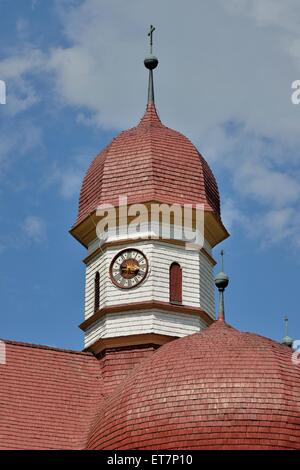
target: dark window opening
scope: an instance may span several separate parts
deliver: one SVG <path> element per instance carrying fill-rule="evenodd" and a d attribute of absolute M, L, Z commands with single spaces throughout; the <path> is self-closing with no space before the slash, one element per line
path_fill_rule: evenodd
<path fill-rule="evenodd" d="M 182 270 L 179 264 L 175 262 L 170 266 L 170 303 L 182 304 Z"/>

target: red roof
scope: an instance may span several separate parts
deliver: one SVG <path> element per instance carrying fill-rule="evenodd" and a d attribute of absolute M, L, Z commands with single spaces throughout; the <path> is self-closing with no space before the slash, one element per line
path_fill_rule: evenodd
<path fill-rule="evenodd" d="M 84 449 L 97 411 L 101 403 L 128 374 L 133 368 L 154 351 L 152 345 L 122 350 L 111 350 L 100 360 L 90 353 L 86 353 L 15 342 L 5 341 L 6 349 L 6 364 L 0 364 L 0 449 L 49 449 Z"/>
<path fill-rule="evenodd" d="M 220 217 L 220 203 L 217 183 L 207 163 L 194 146 L 184 135 L 163 125 L 160 120 L 153 104 L 148 104 L 145 114 L 138 126 L 123 132 L 110 143 L 95 159 L 90 166 L 84 179 L 81 190 L 77 223 L 81 221 L 101 204 L 106 203 L 118 205 L 118 195 L 127 195 L 129 203 L 134 203 L 152 201 L 181 204 L 186 203 L 194 204 L 201 203 L 205 205 L 206 210 L 212 211 Z"/>
<path fill-rule="evenodd" d="M 6 341 L 6 364 L 0 364 L 0 449 L 164 449 L 300 449 L 300 367 L 292 364 L 290 348 L 258 335 L 240 332 L 218 320 L 212 325 L 199 333 L 173 341 L 154 351 L 151 345 L 131 349 L 107 351 L 103 358 L 97 359 L 91 354 Z"/>
<path fill-rule="evenodd" d="M 92 420 L 96 410 L 103 397 L 102 393 L 103 383 L 101 376 L 99 361 L 91 354 L 60 350 L 20 343 L 6 342 L 6 364 L 0 364 L 0 449 L 73 449 L 84 448 Z"/>
<path fill-rule="evenodd" d="M 105 404 L 100 406 L 96 423 L 89 439 L 90 449 L 254 449 L 300 449 L 300 368 L 292 364 L 291 349 L 274 341 L 254 334 L 242 333 L 222 322 L 218 321 L 199 333 L 176 340 L 163 346 L 148 359 L 118 387 Z"/>

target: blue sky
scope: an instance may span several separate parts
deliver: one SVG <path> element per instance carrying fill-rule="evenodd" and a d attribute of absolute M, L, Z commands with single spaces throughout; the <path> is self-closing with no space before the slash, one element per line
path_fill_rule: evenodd
<path fill-rule="evenodd" d="M 283 315 L 289 315 L 291 337 L 300 338 L 300 320 L 297 296 L 300 256 L 300 131 L 300 107 L 291 103 L 291 83 L 300 78 L 300 7 L 297 1 L 288 0 L 280 5 L 274 0 L 245 0 L 170 2 L 135 0 L 130 2 L 93 0 L 78 1 L 0 0 L 1 27 L 0 46 L 0 78 L 7 83 L 7 105 L 0 105 L 0 284 L 1 298 L 0 337 L 76 349 L 82 348 L 82 335 L 77 326 L 83 319 L 84 284 L 84 249 L 67 232 L 75 220 L 81 179 L 92 158 L 121 130 L 134 125 L 144 112 L 147 83 L 147 75 L 142 63 L 147 50 L 147 32 L 150 22 L 157 26 L 154 49 L 161 62 L 155 75 L 156 101 L 162 121 L 189 136 L 210 164 L 217 178 L 222 199 L 224 220 L 232 236 L 223 244 L 226 254 L 226 270 L 231 279 L 226 294 L 226 316 L 232 325 L 246 331 L 253 331 L 278 340 L 283 336 Z"/>

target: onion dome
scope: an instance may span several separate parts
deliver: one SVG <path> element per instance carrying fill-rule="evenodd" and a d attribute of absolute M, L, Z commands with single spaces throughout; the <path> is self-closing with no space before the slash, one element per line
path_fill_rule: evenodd
<path fill-rule="evenodd" d="M 215 321 L 211 326 L 198 333 L 168 343 L 159 349 L 136 370 L 113 394 L 100 409 L 88 442 L 88 449 L 137 449 L 200 449 L 300 449 L 300 368 L 291 362 L 291 349 L 274 341 L 255 334 L 240 332 L 222 321 Z"/>
<path fill-rule="evenodd" d="M 222 240 L 229 235 L 221 223 L 220 214 L 220 200 L 218 188 L 215 178 L 208 164 L 189 139 L 180 133 L 165 126 L 161 121 L 156 110 L 154 98 L 153 71 L 158 66 L 158 60 L 152 53 L 152 36 L 154 29 L 151 25 L 150 35 L 150 54 L 144 61 L 145 66 L 149 71 L 148 94 L 148 100 L 145 114 L 137 126 L 122 132 L 103 150 L 96 157 L 88 169 L 83 181 L 80 194 L 78 217 L 73 229 L 95 211 L 100 204 L 111 204 L 118 207 L 120 194 L 128 197 L 128 204 L 135 203 L 143 203 L 152 201 L 170 204 L 203 204 L 205 210 L 213 214 L 218 221 L 222 232 Z"/>
<path fill-rule="evenodd" d="M 117 137 L 97 156 L 90 166 L 85 177 L 81 188 L 77 223 L 81 221 L 96 209 L 98 205 L 108 203 L 118 205 L 119 195 L 127 195 L 129 204 L 138 202 L 157 201 L 164 203 L 179 203 L 204 204 L 205 209 L 213 212 L 220 218 L 220 200 L 217 184 L 213 174 L 207 163 L 187 137 L 176 131 L 168 128 L 161 123 L 154 104 L 150 103 L 147 107 L 145 114 L 138 126 L 123 132 Z"/>

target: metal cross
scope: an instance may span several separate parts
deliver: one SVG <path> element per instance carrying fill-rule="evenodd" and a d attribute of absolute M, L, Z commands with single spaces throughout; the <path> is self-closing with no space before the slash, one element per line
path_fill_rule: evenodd
<path fill-rule="evenodd" d="M 148 35 L 150 38 L 150 54 L 152 54 L 153 38 L 153 32 L 155 31 L 155 27 L 152 25 L 150 25 L 150 30 L 148 34 Z"/>
<path fill-rule="evenodd" d="M 284 317 L 285 325 L 285 335 L 288 336 L 288 317 L 286 316 Z"/>
<path fill-rule="evenodd" d="M 224 250 L 221 250 L 221 258 L 222 268 L 222 272 L 224 272 Z"/>

